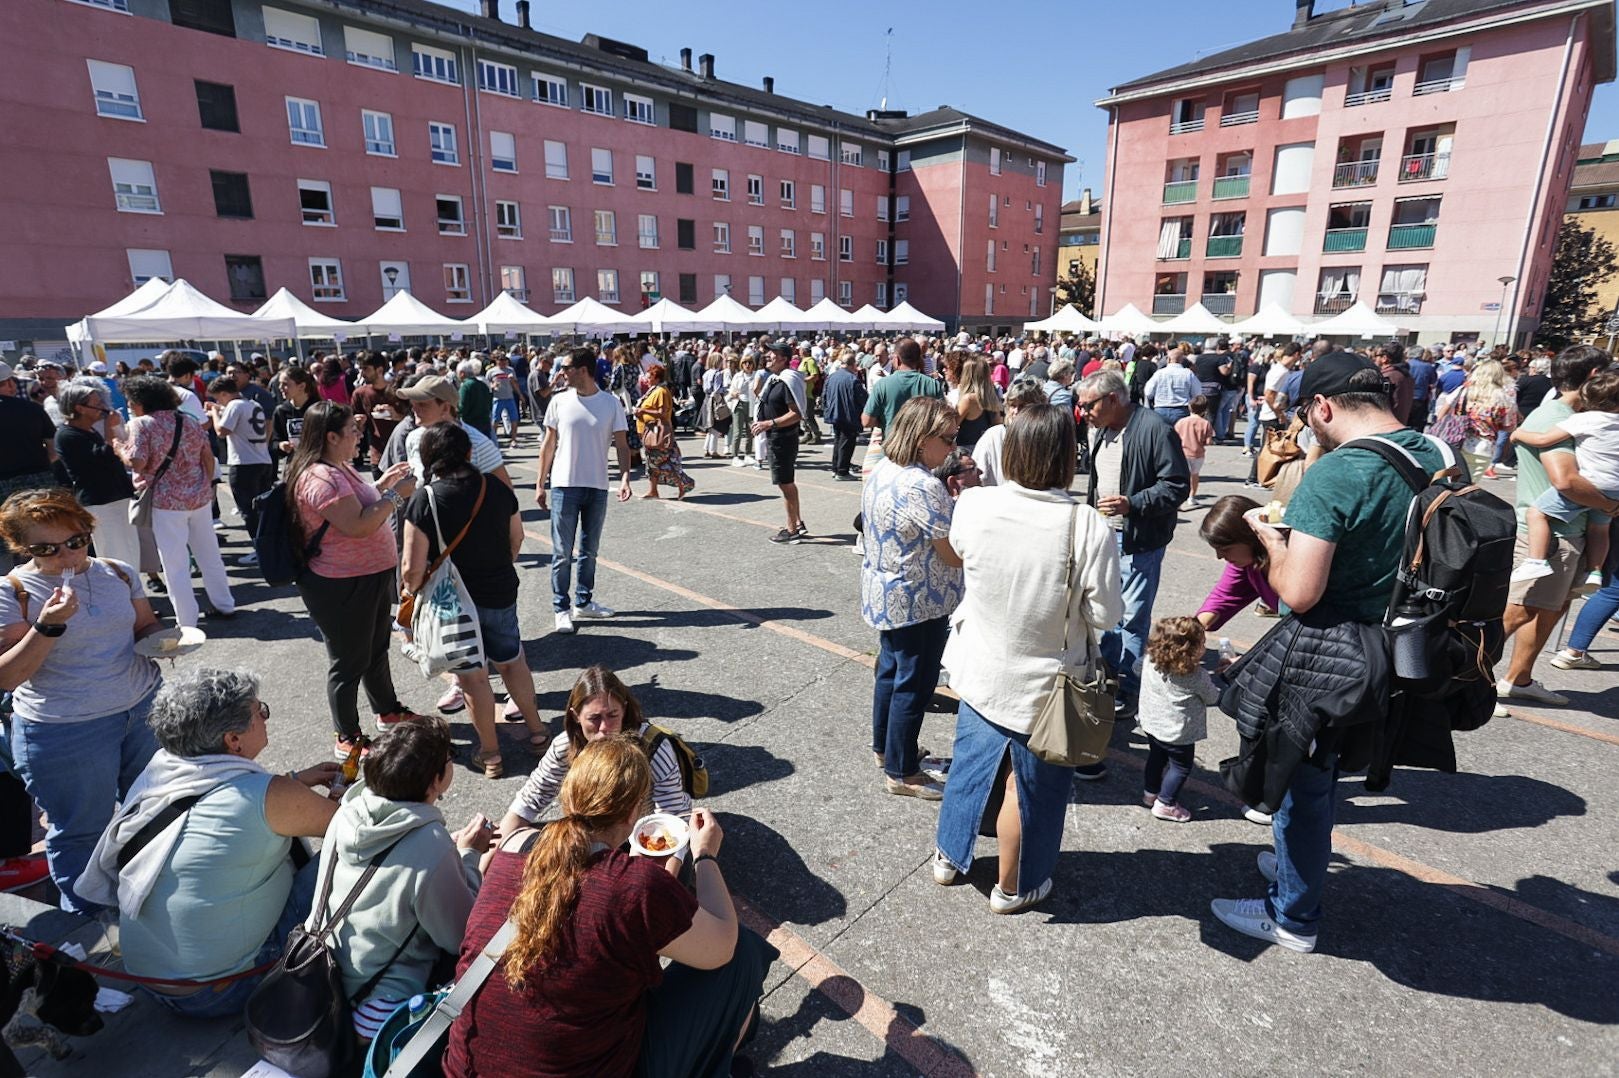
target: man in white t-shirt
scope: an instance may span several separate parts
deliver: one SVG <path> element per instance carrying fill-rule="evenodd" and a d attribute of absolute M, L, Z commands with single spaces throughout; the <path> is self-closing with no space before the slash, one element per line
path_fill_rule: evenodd
<path fill-rule="evenodd" d="M 209 385 L 208 417 L 212 420 L 215 430 L 226 442 L 228 484 L 249 536 L 256 535 L 259 515 L 254 505 L 256 499 L 274 484 L 275 470 L 269 450 L 268 419 L 259 403 L 244 398 L 234 378 L 218 377 Z M 257 554 L 251 551 L 238 560 L 241 565 L 257 565 Z"/>
<path fill-rule="evenodd" d="M 596 357 L 592 348 L 576 347 L 561 357 L 559 368 L 569 388 L 554 394 L 547 408 L 536 490 L 538 506 L 551 511 L 551 578 L 556 631 L 572 634 L 575 618 L 610 618 L 614 611 L 593 601 L 597 554 L 607 506 L 609 448 L 616 449 L 620 478 L 617 500 L 626 503 L 631 497 L 627 416 L 616 396 L 602 391 L 596 381 Z M 576 588 L 570 608 L 570 586 Z"/>
<path fill-rule="evenodd" d="M 420 485 L 425 482 L 420 454 L 420 443 L 427 427 L 440 422 L 456 422 L 467 432 L 472 444 L 471 462 L 480 472 L 497 478 L 509 487 L 513 486 L 499 447 L 488 437 L 459 419 L 457 388 L 445 377 L 435 375 L 422 378 L 412 386 L 398 390 L 396 396 L 408 403 L 417 424 L 405 438 L 405 454 L 412 474 Z"/>
<path fill-rule="evenodd" d="M 1262 401 L 1258 418 L 1262 431 L 1259 444 L 1262 448 L 1270 430 L 1283 429 L 1288 425 L 1287 413 L 1293 402 L 1286 401 L 1281 395 L 1281 384 L 1299 363 L 1301 349 L 1297 344 L 1290 342 L 1268 368 L 1263 383 Z M 1257 471 L 1260 454 L 1256 451 L 1251 462 L 1250 476 L 1244 485 L 1251 487 L 1259 487 Z"/>

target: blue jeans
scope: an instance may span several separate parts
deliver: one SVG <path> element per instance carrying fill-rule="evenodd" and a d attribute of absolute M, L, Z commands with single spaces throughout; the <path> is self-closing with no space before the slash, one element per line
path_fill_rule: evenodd
<path fill-rule="evenodd" d="M 1259 405 L 1251 400 L 1244 436 L 1244 446 L 1250 453 L 1254 452 L 1259 444 L 1262 427 L 1259 417 Z"/>
<path fill-rule="evenodd" d="M 1278 878 L 1270 886 L 1266 904 L 1270 915 L 1280 927 L 1305 936 L 1315 936 L 1322 913 L 1322 899 L 1330 857 L 1336 803 L 1337 757 L 1329 754 L 1324 768 L 1301 762 L 1272 821 Z"/>
<path fill-rule="evenodd" d="M 176 996 L 148 991 L 148 995 L 168 1010 L 184 1017 L 201 1019 L 240 1016 L 254 988 L 262 981 L 264 973 L 200 990 L 187 996 Z M 315 856 L 294 875 L 285 906 L 275 926 L 246 968 L 253 969 L 279 958 L 293 928 L 307 921 L 314 899 L 320 860 Z"/>
<path fill-rule="evenodd" d="M 491 428 L 498 432 L 501 426 L 500 421 L 502 416 L 508 417 L 512 428 L 515 432 L 520 422 L 518 400 L 514 397 L 509 399 L 495 399 L 493 403 L 491 421 Z"/>
<path fill-rule="evenodd" d="M 553 487 L 551 491 L 551 539 L 552 545 L 551 578 L 554 612 L 569 610 L 568 594 L 573 574 L 577 571 L 577 586 L 574 605 L 583 606 L 592 600 L 596 571 L 596 559 L 608 501 L 608 490 L 590 487 Z M 575 554 L 576 533 L 579 551 Z"/>
<path fill-rule="evenodd" d="M 91 916 L 103 908 L 79 898 L 73 888 L 116 808 L 158 747 L 147 720 L 155 691 L 128 710 L 81 722 L 57 723 L 13 719 L 10 742 L 17 773 L 48 820 L 46 851 L 51 876 L 61 894 L 62 909 Z"/>
<path fill-rule="evenodd" d="M 873 751 L 883 755 L 885 775 L 897 780 L 917 773 L 920 768 L 918 737 L 927 706 L 937 688 L 943 651 L 948 637 L 948 617 L 939 617 L 901 628 L 881 631 L 873 701 Z"/>
<path fill-rule="evenodd" d="M 1154 412 L 1172 426 L 1181 419 L 1185 418 L 1191 414 L 1188 406 L 1182 405 L 1180 406 L 1158 406 L 1153 408 Z"/>
<path fill-rule="evenodd" d="M 1217 438 L 1222 441 L 1229 437 L 1234 425 L 1236 408 L 1242 397 L 1243 391 L 1239 389 L 1226 389 L 1221 392 L 1215 423 Z"/>
<path fill-rule="evenodd" d="M 1121 555 L 1121 572 L 1124 612 L 1118 627 L 1104 632 L 1100 643 L 1102 654 L 1119 677 L 1121 700 L 1133 701 L 1139 694 L 1140 684 L 1139 668 L 1151 626 L 1152 610 L 1159 584 L 1165 547 L 1154 550 Z"/>
<path fill-rule="evenodd" d="M 1582 652 L 1588 650 L 1600 628 L 1619 611 L 1619 573 L 1610 572 L 1603 587 L 1588 597 L 1580 611 L 1566 644 L 1567 647 Z"/>

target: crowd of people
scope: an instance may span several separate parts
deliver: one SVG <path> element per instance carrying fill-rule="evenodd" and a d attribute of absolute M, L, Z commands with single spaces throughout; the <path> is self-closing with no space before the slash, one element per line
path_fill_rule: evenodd
<path fill-rule="evenodd" d="M 0 537 L 14 563 L 0 592 L 0 689 L 8 695 L 10 767 L 0 780 L 0 886 L 27 886 L 48 872 L 66 910 L 118 920 L 127 969 L 169 982 L 150 990 L 164 1008 L 194 1018 L 239 1013 L 298 925 L 328 926 L 362 1044 L 414 996 L 463 974 L 493 939 L 509 937 L 501 966 L 451 1028 L 446 1074 L 726 1074 L 739 1067 L 773 949 L 740 924 L 718 864 L 722 827 L 694 798 L 691 764 L 607 666 L 579 673 L 554 740 L 539 709 L 519 616 L 522 494 L 506 465 L 525 424 L 537 435 L 535 503 L 550 516 L 553 631 L 615 614 L 597 600 L 596 567 L 610 493 L 627 502 L 639 466 L 650 498 L 693 492 L 678 434 L 701 438 L 703 457 L 768 470 L 786 518 L 771 542 L 796 545 L 811 536 L 796 482 L 803 448 L 830 440 L 829 477 L 859 483 L 860 616 L 878 634 L 870 744 L 886 793 L 940 803 L 931 874 L 947 887 L 971 871 L 980 835 L 996 840 L 995 914 L 1020 913 L 1049 897 L 1074 780 L 1106 781 L 1106 758 L 1073 767 L 1030 748 L 1049 695 L 1068 678 L 1112 679 L 1117 724 L 1139 727 L 1148 747 L 1140 801 L 1157 821 L 1193 820 L 1180 795 L 1213 706 L 1236 710 L 1244 743 L 1310 722 L 1298 752 L 1268 764 L 1244 813 L 1275 836 L 1259 863 L 1264 895 L 1212 901 L 1213 914 L 1237 932 L 1308 953 L 1321 932 L 1337 772 L 1363 766 L 1345 716 L 1297 715 L 1275 694 L 1253 705 L 1265 677 L 1310 683 L 1328 653 L 1387 701 L 1388 683 L 1356 650 L 1386 618 L 1412 494 L 1397 468 L 1352 441 L 1383 440 L 1430 474 L 1454 468 L 1480 482 L 1516 480 L 1518 553 L 1502 627 L 1515 646 L 1495 689 L 1499 702 L 1567 703 L 1533 676 L 1537 659 L 1578 593 L 1589 596 L 1553 667 L 1590 670 L 1594 635 L 1619 609 L 1611 517 L 1619 510 L 1619 375 L 1606 351 L 1579 345 L 1553 355 L 1388 342 L 1362 352 L 1305 342 L 992 339 L 964 334 L 931 338 L 643 342 L 477 351 L 440 348 L 230 360 L 175 351 L 128 366 L 0 365 Z M 236 563 L 253 570 L 275 527 L 296 558 L 295 589 L 326 649 L 332 752 L 301 770 L 273 776 L 258 760 L 269 742 L 269 708 L 252 673 L 206 667 L 166 677 L 156 660 L 204 622 L 238 612 L 219 540 L 238 520 L 256 547 Z M 478 658 L 445 671 L 437 711 L 470 718 L 473 770 L 492 780 L 507 773 L 503 731 L 521 728 L 533 770 L 498 824 L 480 815 L 452 832 L 437 807 L 458 769 L 448 725 L 405 706 L 394 683 L 389 652 L 411 626 L 397 607 L 430 601 L 445 565 L 466 597 Z M 1157 599 L 1167 548 L 1189 513 L 1223 569 L 1199 609 L 1164 611 Z M 1208 657 L 1207 635 L 1250 606 L 1291 633 L 1288 646 Z M 1241 443 L 1253 494 L 1201 500 L 1198 480 L 1210 446 Z M 686 821 L 684 857 L 634 857 L 623 850 L 637 819 L 654 810 Z M 961 701 L 948 754 L 921 746 L 922 719 L 942 680 Z M 35 805 L 47 821 L 44 864 L 26 856 Z M 1260 505 L 1285 504 L 1285 529 Z"/>

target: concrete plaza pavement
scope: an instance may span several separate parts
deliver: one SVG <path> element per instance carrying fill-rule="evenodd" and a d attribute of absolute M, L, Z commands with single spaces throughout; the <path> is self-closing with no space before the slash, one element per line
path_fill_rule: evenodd
<path fill-rule="evenodd" d="M 1075 786 L 1051 899 L 1023 916 L 990 915 L 994 843 L 984 839 L 967 882 L 942 889 L 930 877 L 936 805 L 885 794 L 869 750 L 870 665 L 877 641 L 858 616 L 858 559 L 850 554 L 860 486 L 831 482 L 826 447 L 805 450 L 800 485 L 811 541 L 781 548 L 766 541 L 785 516 L 765 473 L 701 459 L 701 440 L 682 439 L 698 488 L 685 502 L 636 500 L 609 508 L 596 596 L 620 613 L 565 638 L 551 632 L 547 520 L 531 497 L 536 443 L 528 427 L 512 457 L 531 540 L 523 553 L 520 610 L 543 713 L 554 727 L 576 670 L 598 660 L 620 671 L 654 719 L 680 729 L 706 756 L 726 837 L 720 861 L 749 918 L 781 944 L 752 1057 L 772 1075 L 1062 1075 L 1447 1073 L 1544 1075 L 1619 1071 L 1619 794 L 1610 778 L 1619 755 L 1619 637 L 1603 632 L 1593 651 L 1608 669 L 1569 673 L 1541 664 L 1536 675 L 1571 698 L 1570 707 L 1525 709 L 1457 739 L 1461 774 L 1399 770 L 1387 792 L 1372 796 L 1353 775 L 1341 780 L 1337 845 L 1318 952 L 1301 956 L 1233 934 L 1209 914 L 1209 899 L 1262 894 L 1254 857 L 1270 840 L 1220 787 L 1217 765 L 1237 744 L 1231 722 L 1215 713 L 1185 800 L 1197 817 L 1183 826 L 1155 820 L 1139 805 L 1142 740 L 1119 730 L 1108 780 Z M 274 769 L 306 765 L 330 753 L 322 648 L 296 596 L 235 569 L 240 616 L 210 627 L 211 643 L 177 666 L 229 665 L 258 671 L 274 714 L 264 763 Z M 31 1074 L 241 1075 L 254 1061 L 236 1022 L 178 1023 L 141 999 L 63 1062 L 37 1061 Z M 1196 534 L 1197 511 L 1184 514 L 1165 566 L 1156 613 L 1193 612 L 1220 568 Z M 516 728 L 503 732 L 507 778 L 494 783 L 464 769 L 442 805 L 452 827 L 476 810 L 498 818 L 534 762 Z M 1205 500 L 1240 490 L 1249 463 L 1233 448 L 1213 448 L 1203 479 Z M 395 654 L 395 680 L 408 704 L 427 712 L 440 692 Z M 945 753 L 954 717 L 944 704 L 925 723 L 923 743 Z M 1243 647 L 1272 625 L 1247 612 L 1222 631 Z M 451 718 L 460 742 L 472 741 L 465 714 Z M 227 554 L 246 550 L 235 526 Z"/>

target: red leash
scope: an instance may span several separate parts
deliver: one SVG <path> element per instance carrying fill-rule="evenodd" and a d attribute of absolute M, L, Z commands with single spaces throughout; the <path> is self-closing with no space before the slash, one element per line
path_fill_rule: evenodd
<path fill-rule="evenodd" d="M 28 948 L 37 958 L 57 961 L 98 977 L 139 984 L 184 988 L 202 988 L 231 983 L 268 972 L 279 960 L 272 960 L 251 969 L 223 977 L 205 980 L 178 979 L 147 977 L 96 966 L 80 960 L 50 944 L 25 938 L 8 925 L 0 928 L 1 935 Z"/>

